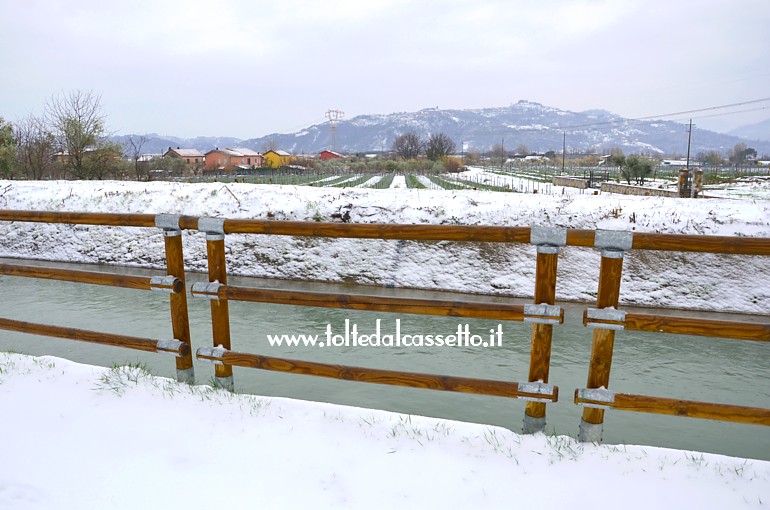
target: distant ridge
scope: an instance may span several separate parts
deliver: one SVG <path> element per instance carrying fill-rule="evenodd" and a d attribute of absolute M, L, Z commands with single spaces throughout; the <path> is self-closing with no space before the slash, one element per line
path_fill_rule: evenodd
<path fill-rule="evenodd" d="M 378 152 L 389 149 L 397 136 L 413 130 L 426 140 L 432 133 L 443 132 L 455 141 L 458 149 L 487 151 L 495 144 L 503 143 L 506 149 L 513 151 L 519 146 L 525 146 L 532 152 L 561 151 L 565 133 L 568 152 L 605 151 L 617 146 L 627 153 L 641 153 L 657 155 L 685 154 L 687 150 L 687 130 L 686 125 L 670 121 L 656 120 L 635 121 L 601 109 L 573 112 L 523 100 L 505 107 L 460 110 L 432 108 L 382 115 L 361 115 L 338 122 L 336 132 L 336 151 L 345 153 Z M 185 139 L 168 136 L 151 135 L 142 150 L 149 153 L 162 153 L 170 147 L 196 148 L 204 152 L 216 148 L 239 146 L 261 151 L 272 145 L 295 154 L 314 154 L 331 147 L 332 140 L 328 122 L 313 125 L 294 133 L 276 133 L 246 140 L 222 137 L 201 137 Z M 758 141 L 739 136 L 700 129 L 696 127 L 693 131 L 691 153 L 695 155 L 712 149 L 725 154 L 738 143 L 747 143 L 761 154 L 770 154 L 770 140 Z M 127 135 L 115 139 L 127 139 Z"/>
<path fill-rule="evenodd" d="M 770 141 L 770 118 L 763 121 L 756 123 L 739 127 L 728 132 L 728 134 L 746 139 L 755 140 Z"/>

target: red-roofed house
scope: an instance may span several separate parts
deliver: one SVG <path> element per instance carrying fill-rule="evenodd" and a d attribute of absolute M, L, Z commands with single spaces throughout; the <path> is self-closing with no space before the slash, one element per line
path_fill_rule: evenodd
<path fill-rule="evenodd" d="M 204 162 L 204 154 L 196 149 L 183 149 L 179 147 L 175 149 L 171 147 L 163 154 L 163 157 L 175 157 L 183 159 L 188 165 L 195 165 Z"/>
<path fill-rule="evenodd" d="M 344 159 L 344 156 L 336 152 L 329 150 L 325 150 L 320 153 L 319 158 L 321 160 L 340 159 Z"/>
<path fill-rule="evenodd" d="M 205 155 L 205 169 L 208 171 L 232 171 L 236 169 L 242 169 L 244 170 L 263 166 L 263 155 L 248 148 L 233 148 L 217 149 L 219 148 L 209 151 Z"/>

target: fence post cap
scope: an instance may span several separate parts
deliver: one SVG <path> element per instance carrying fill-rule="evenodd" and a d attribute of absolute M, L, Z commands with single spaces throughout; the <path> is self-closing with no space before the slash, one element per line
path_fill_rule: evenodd
<path fill-rule="evenodd" d="M 633 238 L 633 232 L 629 231 L 622 231 L 604 230 L 598 229 L 595 233 L 595 238 L 594 247 L 601 248 L 603 252 L 614 251 L 621 252 L 621 257 L 623 252 L 632 250 Z"/>
<path fill-rule="evenodd" d="M 180 230 L 179 223 L 180 215 L 162 213 L 155 216 L 155 226 L 162 229 L 167 230 Z"/>
<path fill-rule="evenodd" d="M 223 218 L 209 217 L 200 217 L 198 220 L 198 230 L 207 234 L 222 235 L 222 237 L 225 233 L 224 228 L 224 224 L 225 220 Z"/>

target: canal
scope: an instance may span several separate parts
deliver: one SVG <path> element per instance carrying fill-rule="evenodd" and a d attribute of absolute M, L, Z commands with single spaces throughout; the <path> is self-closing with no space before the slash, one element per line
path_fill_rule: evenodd
<path fill-rule="evenodd" d="M 526 382 L 528 372 L 531 325 L 520 323 L 263 304 L 230 302 L 232 349 L 237 351 L 366 367 Z M 770 347 L 767 343 L 674 335 L 619 331 L 616 337 L 610 388 L 618 392 L 763 407 L 770 407 Z M 16 277 L 0 276 L 0 317 L 151 338 L 172 338 L 167 295 L 159 293 Z M 298 375 L 274 373 L 234 367 L 236 391 L 250 394 L 286 397 L 502 426 L 520 432 L 526 402 L 509 399 L 348 382 Z M 770 431 L 767 427 L 609 410 L 605 415 L 604 443 L 650 445 L 770 460 Z M 582 326 L 582 311 L 589 305 L 560 303 L 565 310 L 565 323 L 554 328 L 550 382 L 560 387 L 560 402 L 548 405 L 546 433 L 576 436 L 582 409 L 572 403 L 573 390 L 586 384 L 592 332 Z M 35 355 L 53 355 L 78 362 L 109 367 L 115 364 L 141 363 L 157 376 L 175 377 L 174 361 L 170 356 L 0 331 L 0 349 Z M 397 322 L 402 335 L 450 335 L 460 329 L 489 339 L 491 329 L 502 344 L 488 347 L 272 346 L 267 335 L 317 335 L 322 342 L 328 333 L 344 335 L 346 322 L 360 334 L 373 335 L 378 319 L 381 335 L 395 335 Z M 386 288 L 230 277 L 231 285 L 445 299 L 457 299 L 457 294 L 422 291 L 402 291 Z M 193 348 L 212 345 L 208 300 L 188 297 Z M 0 259 L 8 263 L 63 267 L 121 273 L 159 274 L 155 272 L 109 266 L 94 266 Z M 663 313 L 735 320 L 736 315 L 644 309 L 646 313 Z M 195 361 L 197 383 L 209 384 L 213 376 L 213 365 Z M 500 297 L 470 296 L 477 300 L 525 303 Z M 205 274 L 188 274 L 188 284 L 205 280 Z M 744 320 L 766 321 L 766 317 L 739 316 Z"/>

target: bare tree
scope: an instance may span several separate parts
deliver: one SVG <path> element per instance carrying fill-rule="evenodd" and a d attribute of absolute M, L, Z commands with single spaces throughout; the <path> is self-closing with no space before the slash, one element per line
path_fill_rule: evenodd
<path fill-rule="evenodd" d="M 449 155 L 455 151 L 456 147 L 455 142 L 450 137 L 443 133 L 439 132 L 430 136 L 426 146 L 426 154 L 428 158 L 433 161 L 436 161 Z"/>
<path fill-rule="evenodd" d="M 102 112 L 101 101 L 100 97 L 91 91 L 86 92 L 78 90 L 70 93 L 52 97 L 45 106 L 45 118 L 55 137 L 57 146 L 62 153 L 62 160 L 66 168 L 77 179 L 92 178 L 105 172 L 94 166 L 102 157 L 95 154 L 104 148 L 111 150 L 115 147 L 110 145 L 106 138 L 105 116 Z"/>
<path fill-rule="evenodd" d="M 148 140 L 147 136 L 143 135 L 140 136 L 130 135 L 126 147 L 127 155 L 131 158 L 136 179 L 139 181 L 147 181 L 150 177 L 148 161 L 142 161 L 142 149 Z"/>
<path fill-rule="evenodd" d="M 0 177 L 5 178 L 12 178 L 16 166 L 14 130 L 12 125 L 0 117 Z"/>
<path fill-rule="evenodd" d="M 718 151 L 714 150 L 709 150 L 704 153 L 699 153 L 696 159 L 702 162 L 707 165 L 712 166 L 717 166 L 723 164 L 724 160 L 722 156 Z"/>
<path fill-rule="evenodd" d="M 417 158 L 422 150 L 423 144 L 418 134 L 414 131 L 410 131 L 397 137 L 393 143 L 392 150 L 399 156 L 404 159 L 413 159 Z"/>
<path fill-rule="evenodd" d="M 502 144 L 494 144 L 491 149 L 490 153 L 490 157 L 498 159 L 506 157 L 506 152 Z"/>
<path fill-rule="evenodd" d="M 516 148 L 515 153 L 519 155 L 523 155 L 525 156 L 530 155 L 530 151 L 528 147 L 524 144 L 519 144 Z"/>
<path fill-rule="evenodd" d="M 473 165 L 478 165 L 481 161 L 481 155 L 479 149 L 471 148 L 466 152 L 465 156 L 465 160 L 466 164 Z"/>
<path fill-rule="evenodd" d="M 278 150 L 278 145 L 276 140 L 274 139 L 270 139 L 266 141 L 261 145 L 261 151 L 263 154 L 269 151 L 274 151 Z"/>
<path fill-rule="evenodd" d="M 30 115 L 15 123 L 16 152 L 19 169 L 26 178 L 37 180 L 47 178 L 56 178 L 56 166 L 53 161 L 53 157 L 56 151 L 55 144 L 55 138 L 46 125 L 44 119 Z"/>

